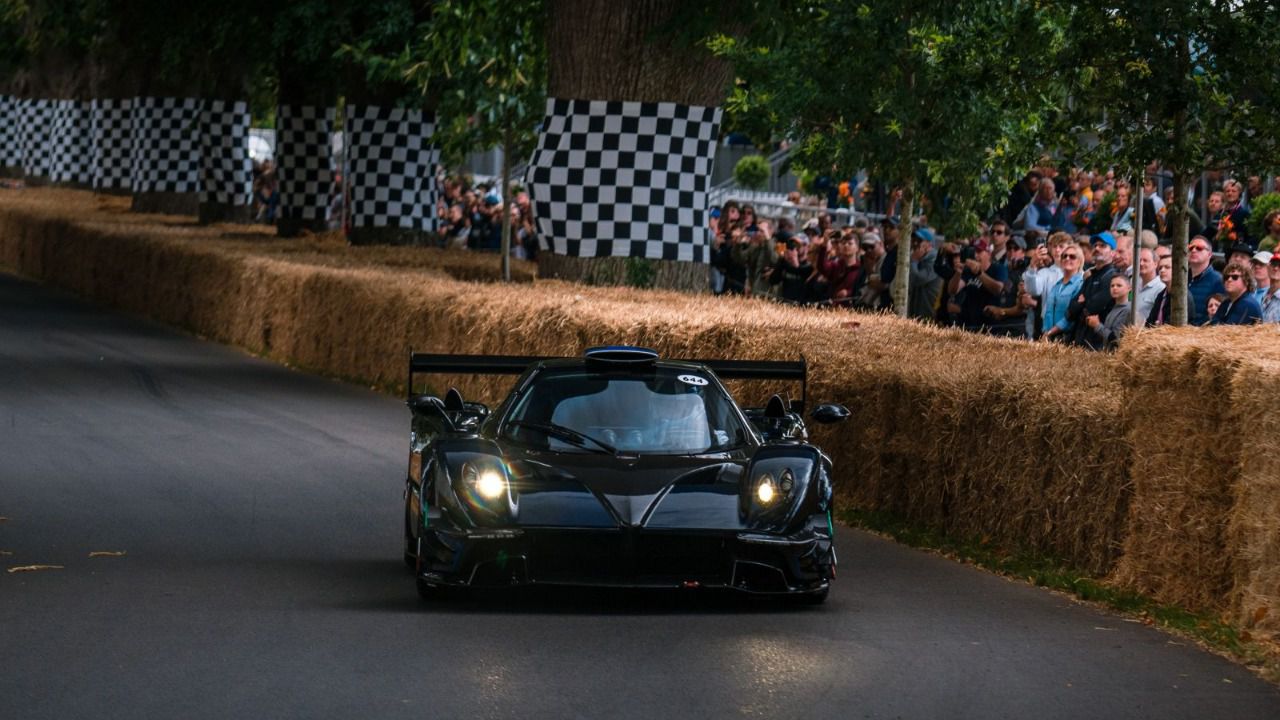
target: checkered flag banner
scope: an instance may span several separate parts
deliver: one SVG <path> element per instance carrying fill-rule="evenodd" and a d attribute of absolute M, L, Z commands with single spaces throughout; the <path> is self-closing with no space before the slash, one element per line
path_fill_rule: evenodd
<path fill-rule="evenodd" d="M 23 99 L 18 101 L 18 128 L 20 160 L 24 175 L 31 177 L 48 177 L 51 166 L 51 144 L 53 120 L 56 108 L 54 101 L 43 99 Z"/>
<path fill-rule="evenodd" d="M 247 103 L 212 100 L 204 103 L 200 113 L 199 137 L 200 177 L 200 202 L 230 205 L 249 205 L 252 189 L 252 164 L 248 151 L 248 138 L 251 121 Z"/>
<path fill-rule="evenodd" d="M 88 102 L 69 100 L 55 100 L 49 148 L 51 152 L 49 179 L 56 183 L 73 183 L 87 186 L 92 183 L 94 174 L 92 145 L 91 108 Z"/>
<path fill-rule="evenodd" d="M 0 95 L 0 168 L 17 168 L 21 166 L 21 156 L 18 138 L 18 99 L 7 95 Z"/>
<path fill-rule="evenodd" d="M 332 181 L 330 158 L 330 135 L 335 115 L 334 108 L 282 105 L 277 108 L 276 125 L 276 149 L 275 154 L 282 216 L 301 220 L 326 220 Z"/>
<path fill-rule="evenodd" d="M 134 99 L 131 110 L 131 180 L 133 193 L 157 192 L 194 193 L 200 189 L 200 143 L 199 139 L 200 101 L 189 98 L 164 98 L 145 97 Z"/>
<path fill-rule="evenodd" d="M 420 110 L 369 106 L 347 108 L 347 163 L 351 202 L 352 227 L 395 227 L 432 232 L 436 228 L 435 205 L 439 194 L 436 173 L 441 152 L 430 143 L 435 123 Z"/>
<path fill-rule="evenodd" d="M 722 113 L 721 108 L 659 103 L 550 99 L 539 142 L 526 172 L 539 232 L 557 254 L 582 257 L 633 257 L 700 262 L 709 261 L 707 220 L 708 190 Z"/>
<path fill-rule="evenodd" d="M 129 190 L 131 186 L 131 99 L 94 99 L 91 104 L 91 147 L 93 154 L 93 186 L 95 190 Z"/>

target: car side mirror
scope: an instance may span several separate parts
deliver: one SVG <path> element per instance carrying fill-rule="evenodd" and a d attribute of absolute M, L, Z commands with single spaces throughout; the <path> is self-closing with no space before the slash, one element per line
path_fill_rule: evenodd
<path fill-rule="evenodd" d="M 414 396 L 408 399 L 407 404 L 410 409 L 415 412 L 425 412 L 431 409 L 444 410 L 444 404 L 439 398 L 431 395 L 423 394 Z"/>
<path fill-rule="evenodd" d="M 821 404 L 814 408 L 811 414 L 811 418 L 815 421 L 821 424 L 831 424 L 842 421 L 848 418 L 850 414 L 849 410 L 841 404 Z"/>

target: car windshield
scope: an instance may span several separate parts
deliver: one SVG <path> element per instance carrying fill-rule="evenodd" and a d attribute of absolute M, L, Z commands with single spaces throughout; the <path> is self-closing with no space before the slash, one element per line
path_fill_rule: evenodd
<path fill-rule="evenodd" d="M 658 367 L 644 372 L 595 372 L 582 368 L 554 368 L 541 371 L 508 416 L 505 435 L 520 441 L 558 451 L 599 452 L 602 445 L 623 453 L 696 454 L 721 451 L 744 444 L 749 436 L 729 397 L 702 372 Z M 586 443 L 572 433 L 590 439 Z"/>

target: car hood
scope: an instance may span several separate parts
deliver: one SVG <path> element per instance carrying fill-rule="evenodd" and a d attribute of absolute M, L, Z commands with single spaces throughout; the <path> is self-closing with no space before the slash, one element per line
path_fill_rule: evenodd
<path fill-rule="evenodd" d="M 739 496 L 740 480 L 750 457 L 747 450 L 695 456 L 661 455 L 615 456 L 602 453 L 566 453 L 509 448 L 506 453 L 517 503 L 517 523 L 524 526 L 677 528 L 684 529 L 740 529 Z"/>

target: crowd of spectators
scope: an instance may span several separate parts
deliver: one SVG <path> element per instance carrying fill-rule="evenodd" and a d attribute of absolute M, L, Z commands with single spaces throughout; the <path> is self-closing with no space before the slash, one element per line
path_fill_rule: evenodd
<path fill-rule="evenodd" d="M 480 183 L 472 186 L 466 177 L 451 176 L 444 179 L 442 196 L 437 204 L 437 228 L 434 243 L 439 247 L 481 251 L 500 252 L 501 245 L 503 212 L 509 212 L 511 217 L 511 255 L 517 259 L 537 260 L 539 244 L 530 196 L 525 190 L 516 192 L 512 201 L 505 202 L 499 186 L 488 183 Z"/>
<path fill-rule="evenodd" d="M 908 316 L 927 321 L 976 331 L 1105 349 L 1114 347 L 1134 317 L 1147 326 L 1169 323 L 1173 229 L 1165 218 L 1172 191 L 1162 194 L 1159 175 L 1147 178 L 1140 228 L 1129 185 L 1111 175 L 1077 170 L 1060 179 L 1054 172 L 1031 172 L 1013 191 L 1009 203 L 972 238 L 941 238 L 923 217 L 906 227 L 891 213 L 875 223 L 862 218 L 838 228 L 826 212 L 796 228 L 789 218 L 759 218 L 752 206 L 729 202 L 711 212 L 712 251 L 711 290 L 716 293 L 763 296 L 794 304 L 886 310 L 894 307 L 890 289 L 898 271 L 909 272 Z M 1262 238 L 1248 233 L 1249 199 L 1263 195 L 1261 178 L 1250 178 L 1248 185 L 1224 177 L 1219 188 L 1209 187 L 1204 213 L 1193 213 L 1188 244 L 1189 279 L 1188 318 L 1192 325 L 1280 323 L 1280 253 L 1273 255 L 1280 237 L 1280 209 L 1266 215 Z M 910 243 L 908 267 L 897 268 L 897 243 Z M 1141 247 L 1134 258 L 1135 232 Z"/>

